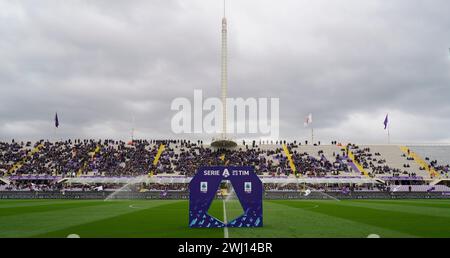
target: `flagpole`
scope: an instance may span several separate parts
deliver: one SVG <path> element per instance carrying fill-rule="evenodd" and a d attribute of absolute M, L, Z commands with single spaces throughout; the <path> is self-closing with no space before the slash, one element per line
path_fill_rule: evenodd
<path fill-rule="evenodd" d="M 135 126 L 135 118 L 133 114 L 132 119 L 132 123 L 131 136 L 131 140 L 132 144 L 134 142 Z"/>
<path fill-rule="evenodd" d="M 56 144 L 57 140 L 57 133 L 56 129 L 57 129 L 55 122 L 56 124 L 56 120 L 57 112 L 55 112 L 55 117 L 53 122 L 54 130 L 54 141 Z"/>
<path fill-rule="evenodd" d="M 313 126 L 311 126 L 311 145 L 314 145 L 314 132 L 313 134 L 314 130 L 313 132 Z"/>
<path fill-rule="evenodd" d="M 388 144 L 390 144 L 390 126 L 388 123 L 387 133 L 388 131 Z"/>

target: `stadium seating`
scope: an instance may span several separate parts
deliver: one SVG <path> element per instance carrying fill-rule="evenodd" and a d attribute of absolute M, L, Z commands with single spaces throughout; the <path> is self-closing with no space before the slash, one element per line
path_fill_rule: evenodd
<path fill-rule="evenodd" d="M 445 185 L 437 185 L 433 186 L 427 185 L 410 185 L 412 186 L 404 185 L 399 185 L 397 186 L 392 186 L 391 189 L 394 192 L 409 192 L 410 187 L 411 188 L 411 192 L 449 192 L 450 194 L 450 187 L 449 187 Z"/>
<path fill-rule="evenodd" d="M 381 154 L 380 158 L 385 159 L 387 164 L 389 164 L 389 167 L 403 171 L 407 171 L 408 174 L 415 174 L 416 176 L 420 176 L 424 178 L 429 178 L 429 174 L 425 171 L 421 170 L 418 164 L 413 160 L 409 160 L 401 154 L 403 153 L 398 146 L 390 145 L 375 145 L 371 146 L 360 146 L 363 147 L 369 147 L 373 153 L 377 152 Z M 406 169 L 404 165 L 409 165 Z"/>
<path fill-rule="evenodd" d="M 56 176 L 60 178 L 83 177 L 133 177 L 151 174 L 161 176 L 192 176 L 198 167 L 212 165 L 252 165 L 259 176 L 282 176 L 293 179 L 297 176 L 311 178 L 334 177 L 365 177 L 364 173 L 358 168 L 358 164 L 367 172 L 366 176 L 379 178 L 386 180 L 393 178 L 391 183 L 400 178 L 419 178 L 424 184 L 429 183 L 430 175 L 416 162 L 407 157 L 398 146 L 390 145 L 380 145 L 360 146 L 349 144 L 349 150 L 353 154 L 355 163 L 347 156 L 346 147 L 338 145 L 302 145 L 296 142 L 287 142 L 285 146 L 292 159 L 297 175 L 292 170 L 285 152 L 280 142 L 268 144 L 262 143 L 256 143 L 241 145 L 232 150 L 216 151 L 199 141 L 171 140 L 162 141 L 150 140 L 137 140 L 130 143 L 112 140 L 89 140 L 72 140 L 53 142 L 43 140 L 35 142 L 0 142 L 0 178 L 6 178 L 13 175 L 24 176 Z M 429 165 L 435 167 L 443 175 L 448 173 L 449 165 L 438 165 L 432 160 Z M 160 144 L 165 144 L 165 149 L 162 153 L 156 166 L 152 164 L 158 151 Z M 295 189 L 296 186 L 287 184 L 282 187 L 267 185 L 268 189 Z"/>

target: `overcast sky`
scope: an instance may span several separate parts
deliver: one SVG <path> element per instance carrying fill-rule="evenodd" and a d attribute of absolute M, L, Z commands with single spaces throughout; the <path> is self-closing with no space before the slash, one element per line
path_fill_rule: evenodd
<path fill-rule="evenodd" d="M 227 4 L 229 27 L 229 97 L 271 97 L 280 99 L 280 138 L 306 140 L 311 132 L 303 127 L 304 116 L 313 112 L 315 137 L 325 143 L 332 140 L 366 143 L 384 143 L 388 140 L 382 124 L 386 113 L 390 113 L 390 129 L 392 142 L 403 143 L 450 143 L 450 1 L 444 0 L 229 0 Z M 0 0 L 0 136 L 1 140 L 54 138 L 54 113 L 58 112 L 60 123 L 56 138 L 102 138 L 129 139 L 133 118 L 136 138 L 163 138 L 211 139 L 212 135 L 173 135 L 170 120 L 176 112 L 170 109 L 171 100 L 178 97 L 193 98 L 193 89 L 202 89 L 206 98 L 220 95 L 220 32 L 222 9 L 222 0 L 102 0 L 78 1 L 42 0 L 36 1 Z"/>

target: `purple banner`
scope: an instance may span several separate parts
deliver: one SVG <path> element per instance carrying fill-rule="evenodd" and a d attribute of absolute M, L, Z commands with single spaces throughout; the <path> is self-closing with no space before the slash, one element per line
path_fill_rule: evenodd
<path fill-rule="evenodd" d="M 202 167 L 198 169 L 197 173 L 192 179 L 189 186 L 190 191 L 189 216 L 189 227 L 194 228 L 240 227 L 262 227 L 263 223 L 262 212 L 262 183 L 258 176 L 254 173 L 253 167 L 228 167 L 216 166 L 214 167 Z M 208 214 L 208 210 L 221 184 L 222 180 L 229 180 L 232 185 L 237 196 L 244 210 L 244 214 L 226 224 Z"/>

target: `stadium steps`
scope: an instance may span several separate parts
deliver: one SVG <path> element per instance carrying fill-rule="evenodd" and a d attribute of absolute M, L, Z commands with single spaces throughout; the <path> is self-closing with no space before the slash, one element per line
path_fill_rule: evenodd
<path fill-rule="evenodd" d="M 282 145 L 280 144 L 260 144 L 255 146 L 255 150 L 256 149 L 260 148 L 259 149 L 267 151 L 267 150 L 271 150 L 280 149 L 282 148 Z M 249 146 L 248 144 L 249 148 L 253 148 L 250 144 Z M 242 146 L 243 149 L 245 149 L 245 146 Z"/>
<path fill-rule="evenodd" d="M 162 144 L 160 144 L 158 148 L 157 154 L 155 156 L 153 162 L 152 161 L 153 166 L 156 166 L 157 165 L 160 158 L 166 147 L 166 145 Z M 149 171 L 149 176 L 153 176 L 154 172 L 155 171 Z"/>
<path fill-rule="evenodd" d="M 430 178 L 439 178 L 440 176 L 438 172 L 432 167 L 418 154 L 414 152 L 410 149 L 409 148 L 404 146 L 400 146 L 400 150 L 405 154 L 410 157 L 414 159 L 415 163 L 420 167 L 425 168 L 425 171 L 427 171 L 429 175 Z M 410 151 L 409 156 L 408 153 L 408 148 Z"/>
<path fill-rule="evenodd" d="M 364 175 L 364 176 L 369 177 L 369 176 L 368 172 L 364 169 L 362 165 L 358 163 L 355 159 L 355 157 L 352 151 L 350 149 L 348 153 L 348 158 L 350 159 L 354 166 L 353 165 L 354 169 L 356 167 L 357 170 Z"/>
<path fill-rule="evenodd" d="M 4 182 L 7 186 L 8 185 L 10 184 L 10 180 L 6 178 L 0 178 L 0 181 Z"/>
<path fill-rule="evenodd" d="M 345 151 L 341 150 L 345 148 L 345 147 L 342 146 L 332 145 L 331 148 L 328 149 L 328 155 L 327 153 L 327 149 L 324 149 L 324 153 L 325 157 L 329 160 L 333 160 L 333 162 L 336 158 L 332 155 L 334 151 L 335 155 L 339 154 L 343 158 L 343 162 L 347 164 L 351 169 L 352 167 L 352 171 L 344 174 L 344 175 L 349 176 L 361 176 L 361 172 L 356 165 L 352 162 L 348 162 L 348 157 L 345 156 Z"/>
<path fill-rule="evenodd" d="M 7 173 L 8 174 L 10 175 L 13 174 L 27 162 L 33 155 L 41 150 L 44 145 L 45 144 L 41 143 L 30 151 L 23 159 L 16 163 L 11 167 Z"/>
<path fill-rule="evenodd" d="M 89 153 L 91 158 L 91 159 L 84 162 L 82 166 L 80 168 L 77 173 L 77 177 L 80 177 L 85 169 L 86 169 L 89 164 L 90 160 L 91 160 L 92 160 L 95 155 L 99 153 L 101 149 L 100 145 L 97 145 L 95 149 L 91 152 Z"/>
<path fill-rule="evenodd" d="M 403 153 L 399 146 L 395 145 L 374 145 L 370 146 L 362 146 L 362 148 L 369 147 L 372 154 L 377 152 L 381 154 L 381 157 L 378 157 L 386 160 L 386 165 L 392 168 L 398 169 L 401 171 L 406 171 L 410 173 L 414 173 L 418 176 L 422 176 L 424 179 L 428 179 L 430 177 L 426 171 L 420 170 L 420 166 L 414 161 L 407 160 L 406 157 L 402 157 Z M 392 176 L 385 174 L 377 174 L 378 177 L 383 176 Z M 402 167 L 405 163 L 411 167 L 408 168 Z"/>
<path fill-rule="evenodd" d="M 304 152 L 308 153 L 308 155 L 313 157 L 317 159 L 321 158 L 318 154 L 319 151 L 323 151 L 323 154 L 328 161 L 333 162 L 337 159 L 336 158 L 333 154 L 343 156 L 342 146 L 334 145 L 316 145 L 318 146 L 310 145 L 300 145 L 297 147 L 292 149 L 295 150 L 299 153 L 304 153 Z M 346 157 L 342 157 L 344 158 L 343 162 L 353 169 L 352 172 L 346 172 L 340 175 L 343 176 L 361 176 L 361 173 L 359 169 L 351 162 L 347 162 Z"/>
<path fill-rule="evenodd" d="M 448 182 L 446 183 L 450 182 L 450 179 L 446 178 L 447 179 L 438 178 L 440 179 L 436 179 L 431 182 L 430 181 L 430 185 L 437 185 L 442 182 Z"/>
<path fill-rule="evenodd" d="M 289 163 L 289 165 L 294 174 L 297 175 L 297 171 L 296 167 L 292 158 L 292 156 L 287 147 L 284 143 L 282 146 L 283 147 L 283 151 L 285 155 L 288 159 Z"/>
<path fill-rule="evenodd" d="M 436 192 L 450 192 L 450 188 L 448 186 L 444 185 L 399 185 L 397 186 L 393 186 L 393 192 L 409 192 L 409 187 L 411 187 L 411 191 L 414 192 L 429 192 L 427 191 Z"/>
<path fill-rule="evenodd" d="M 279 154 L 283 155 L 282 146 L 281 144 L 261 144 L 257 145 L 254 147 L 251 146 L 251 144 L 247 144 L 248 148 L 251 149 L 259 149 L 263 151 L 272 151 L 281 150 L 281 154 L 280 152 Z M 275 166 L 279 165 L 279 160 L 274 157 L 278 154 L 274 153 L 276 154 L 270 155 L 265 154 L 265 158 L 268 160 L 272 161 Z M 238 146 L 238 148 L 240 147 L 244 150 L 246 147 L 242 145 L 242 146 Z"/>
<path fill-rule="evenodd" d="M 309 155 L 318 159 L 322 158 L 318 154 L 319 151 L 323 151 L 323 156 L 324 154 L 325 158 L 331 162 L 335 160 L 335 156 L 333 156 L 333 152 L 336 156 L 338 154 L 342 154 L 341 148 L 340 146 L 332 145 L 320 145 L 316 146 L 308 145 L 301 145 L 293 149 L 293 150 L 297 150 L 297 152 L 302 153 L 306 152 Z"/>

